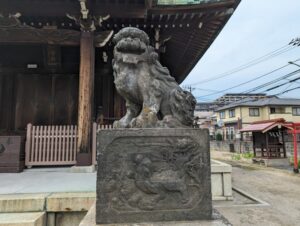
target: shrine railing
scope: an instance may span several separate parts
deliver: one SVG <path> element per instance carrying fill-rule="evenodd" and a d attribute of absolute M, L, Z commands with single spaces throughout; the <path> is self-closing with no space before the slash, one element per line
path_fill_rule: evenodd
<path fill-rule="evenodd" d="M 76 164 L 77 142 L 78 138 L 77 129 L 77 125 L 62 125 L 58 126 L 54 125 L 42 126 L 35 126 L 31 124 L 28 124 L 27 127 L 26 144 L 25 151 L 25 165 L 28 167 L 37 166 L 74 165 Z M 96 135 L 98 130 L 105 129 L 112 129 L 112 125 L 98 125 L 95 123 L 93 123 L 92 140 L 92 164 L 97 164 L 96 153 Z"/>
<path fill-rule="evenodd" d="M 27 129 L 26 143 L 25 156 L 25 165 L 28 167 L 34 166 L 53 165 L 74 165 L 76 162 L 77 138 L 77 126 L 72 125 L 64 126 L 57 126 L 53 125 L 49 126 L 33 126 L 32 124 L 28 124 Z"/>

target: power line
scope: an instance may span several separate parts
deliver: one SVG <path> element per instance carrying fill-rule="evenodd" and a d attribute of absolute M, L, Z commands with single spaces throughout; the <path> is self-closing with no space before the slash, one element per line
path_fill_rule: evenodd
<path fill-rule="evenodd" d="M 194 89 L 208 92 L 218 92 L 218 90 L 206 89 L 194 87 L 193 89 L 196 90 Z"/>
<path fill-rule="evenodd" d="M 258 86 L 244 92 L 245 93 L 250 93 L 258 90 L 270 85 L 275 83 L 284 79 L 286 79 L 290 77 L 299 73 L 300 73 L 300 69 L 296 70 L 287 74 L 276 79 L 271 81 Z"/>
<path fill-rule="evenodd" d="M 210 96 L 226 92 L 227 91 L 241 86 L 254 81 L 261 78 L 271 74 L 280 70 L 290 65 L 291 64 L 287 64 L 283 66 L 275 69 L 271 71 L 260 76 L 254 78 L 245 82 L 239 84 L 220 91 L 210 94 L 208 94 L 201 97 L 203 97 Z"/>
<path fill-rule="evenodd" d="M 289 89 L 277 94 L 275 94 L 276 96 L 283 95 L 285 93 L 298 89 L 300 89 L 300 85 L 299 87 L 294 87 L 296 88 Z"/>
<path fill-rule="evenodd" d="M 295 37 L 297 38 L 292 39 L 290 43 L 281 47 L 262 56 L 254 59 L 249 62 L 242 65 L 238 67 L 232 69 L 224 73 L 222 73 L 209 79 L 205 79 L 195 83 L 189 85 L 197 85 L 201 83 L 205 83 L 216 80 L 222 78 L 226 77 L 240 71 L 248 68 L 255 65 L 275 57 L 288 51 L 298 46 L 300 46 L 300 39 L 299 37 Z"/>
<path fill-rule="evenodd" d="M 286 45 L 282 47 L 269 53 L 264 55 L 238 67 L 232 69 L 224 73 L 222 73 L 209 79 L 205 79 L 192 84 L 190 85 L 196 85 L 205 83 L 219 79 L 226 77 L 238 72 L 246 69 L 260 63 L 275 57 L 282 54 L 295 48 L 297 46 L 292 46 Z"/>

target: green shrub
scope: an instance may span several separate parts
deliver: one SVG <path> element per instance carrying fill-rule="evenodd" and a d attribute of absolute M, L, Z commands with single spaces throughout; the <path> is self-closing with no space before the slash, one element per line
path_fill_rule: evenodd
<path fill-rule="evenodd" d="M 243 152 L 242 157 L 248 159 L 252 159 L 254 156 L 255 155 L 251 152 L 247 152 L 245 153 L 244 154 Z"/>
<path fill-rule="evenodd" d="M 222 141 L 223 139 L 222 134 L 218 133 L 216 135 L 216 140 L 218 141 Z"/>
<path fill-rule="evenodd" d="M 234 160 L 238 160 L 236 161 L 241 160 L 241 155 L 239 154 L 234 154 L 233 156 L 232 154 L 232 159 Z"/>

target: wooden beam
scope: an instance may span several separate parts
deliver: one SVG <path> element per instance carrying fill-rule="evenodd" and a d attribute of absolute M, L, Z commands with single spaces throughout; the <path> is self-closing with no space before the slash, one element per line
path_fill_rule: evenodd
<path fill-rule="evenodd" d="M 80 31 L 64 29 L 39 29 L 27 26 L 23 27 L 18 27 L 0 28 L 0 44 L 16 44 L 20 43 L 27 44 L 47 44 L 65 46 L 80 46 Z M 113 34 L 113 31 L 108 31 L 98 32 L 94 34 L 95 42 L 95 47 L 102 47 L 109 41 Z"/>
<path fill-rule="evenodd" d="M 92 124 L 92 113 L 94 97 L 94 69 L 95 57 L 94 40 L 94 36 L 93 32 L 81 32 L 80 49 L 80 69 L 79 84 L 78 123 L 78 142 L 77 149 L 78 147 L 77 160 L 77 165 L 90 165 L 92 160 L 91 155 Z"/>
<path fill-rule="evenodd" d="M 28 27 L 21 27 L 15 28 L 0 28 L 0 43 L 20 43 L 37 44 L 41 44 L 64 45 L 79 45 L 80 41 L 80 31 L 61 29 L 39 29 Z"/>
<path fill-rule="evenodd" d="M 23 16 L 40 17 L 51 17 L 55 18 L 60 17 L 65 17 L 67 12 L 68 14 L 76 16 L 80 16 L 80 5 L 78 1 L 48 1 L 14 0 L 0 0 L 0 11 L 9 13 L 20 12 Z M 141 4 L 134 4 L 114 3 L 109 1 L 105 4 L 99 1 L 94 1 L 91 10 L 94 16 L 103 16 L 108 14 L 112 17 L 121 18 L 143 18 L 146 13 L 146 9 L 145 5 Z"/>
<path fill-rule="evenodd" d="M 156 6 L 152 8 L 151 13 L 158 14 L 164 13 L 165 14 L 172 14 L 180 12 L 185 13 L 199 13 L 199 11 L 204 11 L 212 12 L 210 11 L 220 10 L 224 9 L 225 10 L 229 8 L 230 7 L 237 7 L 234 5 L 238 2 L 235 0 L 230 0 L 223 2 L 211 3 L 188 5 L 171 5 L 173 6 L 165 5 L 156 5 Z"/>

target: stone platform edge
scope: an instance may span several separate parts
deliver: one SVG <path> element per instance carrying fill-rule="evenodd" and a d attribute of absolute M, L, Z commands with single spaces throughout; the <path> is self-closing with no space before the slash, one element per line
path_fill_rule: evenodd
<path fill-rule="evenodd" d="M 96 203 L 94 203 L 88 212 L 79 225 L 80 226 L 232 226 L 232 224 L 217 211 L 218 210 L 213 209 L 213 219 L 211 220 L 186 221 L 158 222 L 133 223 L 121 224 L 96 224 Z"/>

